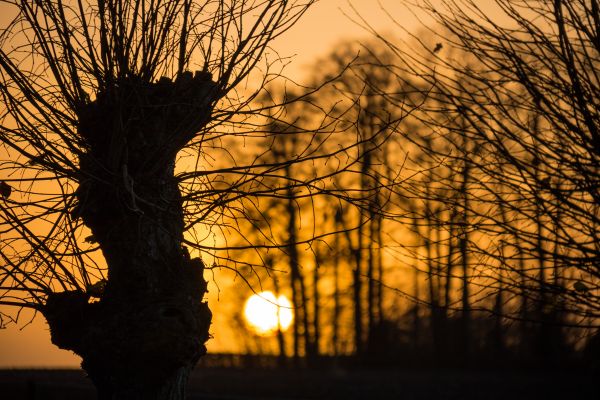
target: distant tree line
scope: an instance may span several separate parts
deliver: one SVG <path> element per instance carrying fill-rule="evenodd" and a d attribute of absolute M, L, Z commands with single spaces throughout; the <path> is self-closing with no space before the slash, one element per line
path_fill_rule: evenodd
<path fill-rule="evenodd" d="M 597 2 L 497 2 L 497 11 L 506 17 L 498 23 L 478 8 L 475 1 L 447 2 L 439 9 L 424 1 L 421 7 L 436 19 L 436 29 L 397 41 L 377 35 L 360 46 L 348 43 L 317 63 L 325 75 L 314 79 L 329 83 L 311 98 L 311 108 L 316 104 L 344 128 L 339 144 L 353 141 L 360 159 L 348 151 L 339 155 L 340 173 L 323 184 L 331 197 L 306 199 L 292 192 L 261 209 L 263 220 L 289 244 L 283 254 L 267 253 L 270 275 L 282 291 L 289 285 L 297 315 L 291 339 L 293 355 L 352 354 L 362 359 L 429 356 L 437 363 L 465 364 L 479 360 L 548 363 L 579 359 L 598 360 L 599 262 L 598 210 L 600 197 L 599 147 L 599 10 Z M 298 104 L 282 111 L 271 126 L 282 144 L 291 126 L 319 116 Z M 281 154 L 287 158 L 307 148 L 305 144 L 288 142 Z M 301 240 L 305 230 L 317 233 L 309 245 Z M 309 169 L 301 168 L 292 174 L 311 174 Z"/>

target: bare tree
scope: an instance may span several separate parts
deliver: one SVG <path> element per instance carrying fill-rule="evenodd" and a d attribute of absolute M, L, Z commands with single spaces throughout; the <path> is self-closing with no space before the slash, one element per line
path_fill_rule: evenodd
<path fill-rule="evenodd" d="M 400 98 L 406 95 L 401 88 L 395 86 L 394 74 L 387 69 L 392 54 L 377 43 L 356 44 L 348 43 L 329 55 L 327 62 L 335 70 L 343 72 L 333 81 L 334 91 L 338 96 L 353 100 L 351 111 L 354 118 L 347 127 L 347 133 L 355 135 L 357 143 L 358 161 L 354 175 L 346 177 L 350 181 L 345 185 L 353 187 L 354 196 L 361 200 L 342 209 L 335 215 L 343 229 L 348 249 L 353 258 L 352 275 L 355 348 L 358 355 L 365 355 L 381 344 L 378 335 L 384 319 L 382 300 L 383 264 L 382 260 L 384 219 L 391 215 L 390 198 L 398 183 L 397 176 L 399 167 L 391 168 L 387 145 L 408 107 L 390 107 L 384 93 Z M 395 154 L 393 163 L 402 157 Z"/>
<path fill-rule="evenodd" d="M 470 254 L 483 261 L 477 266 L 479 274 L 503 284 L 487 286 L 524 297 L 522 302 L 539 305 L 538 312 L 527 312 L 527 318 L 543 324 L 597 327 L 600 308 L 599 269 L 598 203 L 600 199 L 598 166 L 600 161 L 599 132 L 599 79 L 597 71 L 600 60 L 599 34 L 600 9 L 598 1 L 496 1 L 494 15 L 484 11 L 476 2 L 455 0 L 434 4 L 428 1 L 406 1 L 408 5 L 422 9 L 436 21 L 435 28 L 430 28 L 433 40 L 426 40 L 413 34 L 410 45 L 396 44 L 379 36 L 398 56 L 397 75 L 401 81 L 412 75 L 432 86 L 428 94 L 436 107 L 423 107 L 418 115 L 424 127 L 446 145 L 435 150 L 435 155 L 447 163 L 458 161 L 469 163 L 471 185 L 464 188 L 458 207 L 471 215 L 470 236 L 458 232 L 459 252 L 467 242 Z M 544 315 L 550 308 L 570 316 L 549 322 Z M 516 307 L 503 307 L 503 314 L 521 319 L 524 311 Z M 510 242 L 515 251 L 504 252 L 498 243 Z M 464 120 L 464 126 L 454 129 L 451 121 Z M 457 136 L 470 146 L 457 146 Z M 489 290 L 477 294 L 483 299 L 489 294 Z"/>
<path fill-rule="evenodd" d="M 97 387 L 100 398 L 182 399 L 188 374 L 204 351 L 212 315 L 203 299 L 206 288 L 200 242 L 192 241 L 197 225 L 214 223 L 232 203 L 247 194 L 255 177 L 268 166 L 210 164 L 209 152 L 235 153 L 236 135 L 248 135 L 248 129 L 231 127 L 257 113 L 249 104 L 271 78 L 268 45 L 297 21 L 313 1 L 184 0 L 22 1 L 3 1 L 3 6 L 14 18 L 0 35 L 0 94 L 2 103 L 0 136 L 2 143 L 0 220 L 2 265 L 0 269 L 1 306 L 29 307 L 42 313 L 48 322 L 53 343 L 81 355 L 84 367 Z M 260 63 L 265 68 L 256 90 L 244 91 L 237 89 Z M 218 180 L 224 173 L 240 177 L 225 188 Z M 3 322 L 16 316 L 3 311 Z"/>

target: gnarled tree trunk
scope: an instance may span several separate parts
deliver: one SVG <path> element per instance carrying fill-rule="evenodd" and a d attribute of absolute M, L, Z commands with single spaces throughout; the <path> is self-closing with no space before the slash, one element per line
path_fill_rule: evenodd
<path fill-rule="evenodd" d="M 79 110 L 79 133 L 89 146 L 79 162 L 81 176 L 73 216 L 81 219 L 92 231 L 94 240 L 99 243 L 108 267 L 108 276 L 99 301 L 90 302 L 90 292 L 64 292 L 50 296 L 43 311 L 50 326 L 53 343 L 62 348 L 72 350 L 83 358 L 82 366 L 96 385 L 100 399 L 183 399 L 188 374 L 205 350 L 204 344 L 208 338 L 211 314 L 203 298 L 206 291 L 202 260 L 192 259 L 182 245 L 184 228 L 183 205 L 174 169 L 176 155 L 208 121 L 216 88 L 208 74 L 184 72 L 174 83 L 165 78 L 155 83 L 142 82 L 133 78 L 124 78 L 111 83 L 91 102 Z"/>

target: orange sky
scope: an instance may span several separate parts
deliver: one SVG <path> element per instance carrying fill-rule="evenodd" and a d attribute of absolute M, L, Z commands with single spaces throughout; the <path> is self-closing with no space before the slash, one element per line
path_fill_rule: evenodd
<path fill-rule="evenodd" d="M 295 55 L 293 63 L 286 68 L 285 75 L 301 81 L 309 76 L 315 59 L 326 54 L 338 42 L 355 38 L 363 38 L 367 36 L 366 32 L 349 19 L 344 13 L 355 15 L 350 6 L 348 0 L 320 0 L 296 26 L 274 44 L 275 49 L 283 56 Z M 50 343 L 49 335 L 43 318 L 37 317 L 32 324 L 20 330 L 30 319 L 26 314 L 20 324 L 0 331 L 0 367 L 49 367 L 66 366 L 75 367 L 79 365 L 79 358 L 66 351 L 59 350 Z M 364 18 L 378 30 L 400 34 L 399 30 L 384 12 L 378 7 L 381 3 L 402 24 L 409 30 L 417 28 L 418 24 L 409 12 L 399 5 L 399 0 L 352 0 L 352 3 Z M 209 285 L 211 308 L 214 314 L 213 332 L 217 336 L 208 343 L 209 351 L 236 351 L 235 346 L 231 346 L 231 335 L 226 333 L 219 334 L 219 325 L 223 326 L 224 313 L 218 312 L 227 309 L 227 281 L 221 284 L 220 300 L 215 299 L 217 291 L 213 282 Z M 5 26 L 6 14 L 4 18 L 0 5 L 0 23 Z M 231 281 L 231 277 L 224 279 Z"/>
<path fill-rule="evenodd" d="M 286 75 L 300 79 L 310 74 L 307 68 L 312 68 L 314 59 L 327 54 L 334 46 L 343 40 L 351 40 L 364 38 L 368 36 L 367 32 L 351 19 L 358 19 L 352 7 L 366 20 L 379 31 L 399 33 L 397 27 L 382 8 L 380 4 L 406 28 L 411 30 L 419 24 L 398 0 L 320 0 L 304 15 L 302 20 L 281 38 L 277 40 L 273 47 L 283 55 L 295 55 L 293 63 L 286 70 Z"/>

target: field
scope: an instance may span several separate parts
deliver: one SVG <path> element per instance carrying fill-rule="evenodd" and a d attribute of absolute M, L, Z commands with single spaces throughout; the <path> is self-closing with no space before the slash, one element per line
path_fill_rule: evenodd
<path fill-rule="evenodd" d="M 196 370 L 189 382 L 189 400 L 236 400 L 333 399 L 348 400 L 371 399 L 438 400 L 452 399 L 461 400 L 512 400 L 593 399 L 600 398 L 600 387 L 590 371 L 547 371 L 521 370 L 505 371 L 442 370 L 424 370 L 358 369 L 346 370 L 333 368 L 323 369 L 293 369 L 218 367 L 203 367 Z M 19 400 L 65 400 L 96 399 L 94 389 L 81 370 L 0 370 L 0 398 Z"/>

